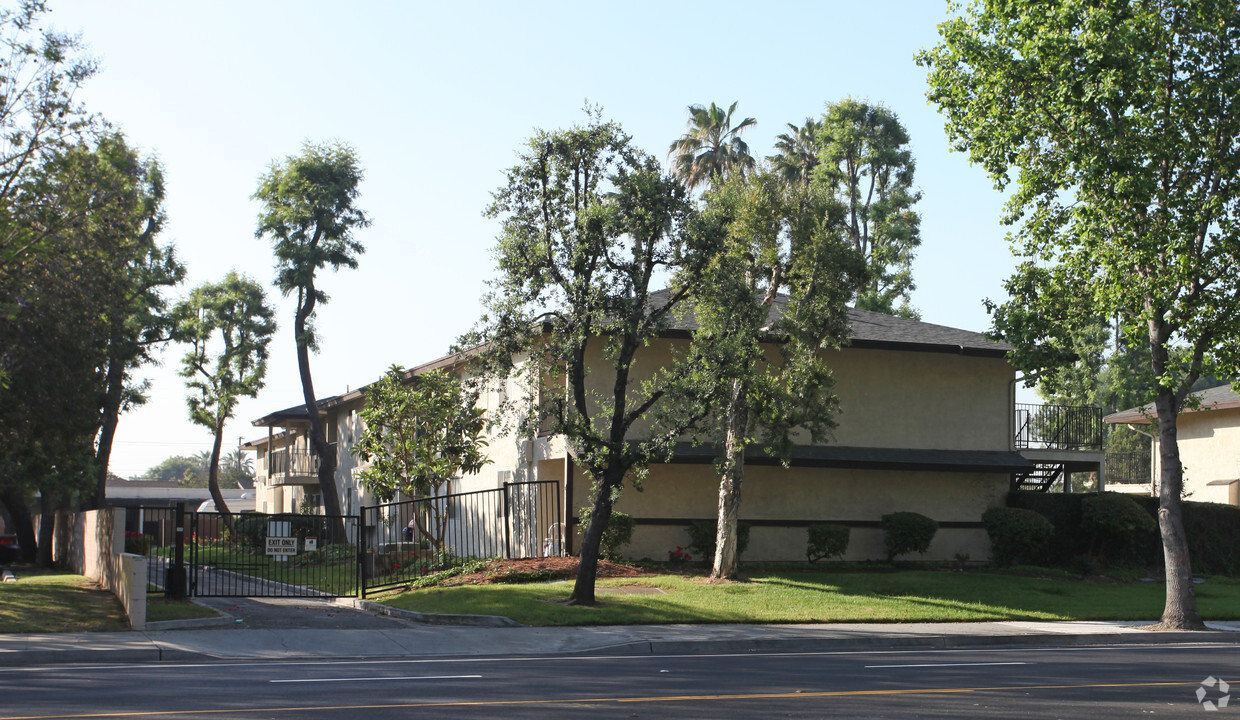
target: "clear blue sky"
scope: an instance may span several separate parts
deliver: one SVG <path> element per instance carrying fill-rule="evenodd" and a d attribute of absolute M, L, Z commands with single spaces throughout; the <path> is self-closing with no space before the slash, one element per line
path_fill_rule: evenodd
<path fill-rule="evenodd" d="M 585 102 L 600 105 L 648 151 L 663 159 L 669 143 L 684 131 L 688 104 L 739 101 L 738 112 L 759 122 L 745 137 L 755 155 L 767 155 L 786 123 L 821 113 L 825 102 L 851 97 L 888 104 L 910 131 L 917 168 L 923 243 L 914 266 L 914 304 L 929 322 L 979 331 L 989 328 L 983 298 L 999 299 L 1013 264 L 1000 220 L 1002 200 L 979 168 L 949 150 L 941 117 L 925 100 L 925 72 L 912 61 L 917 50 L 934 44 L 947 4 L 929 0 L 850 2 L 354 2 L 210 2 L 51 0 L 50 26 L 82 35 L 103 68 L 80 95 L 89 106 L 124 130 L 132 144 L 162 160 L 168 181 L 166 242 L 173 243 L 190 270 L 186 287 L 218 279 L 233 267 L 268 284 L 273 276 L 270 247 L 253 236 L 259 206 L 249 198 L 270 162 L 298 152 L 303 141 L 341 140 L 355 147 L 367 172 L 359 203 L 375 223 L 357 236 L 367 249 L 358 269 L 321 278 L 332 300 L 318 311 L 323 348 L 311 361 L 317 393 L 323 397 L 373 381 L 392 363 L 412 366 L 440 356 L 480 315 L 479 299 L 493 273 L 490 251 L 498 226 L 480 214 L 525 140 L 538 128 L 554 129 L 582 122 Z M 169 455 L 209 450 L 209 433 L 188 423 L 182 381 L 174 374 L 181 352 L 171 347 L 162 368 L 153 368 L 150 404 L 122 417 L 111 470 L 120 476 L 135 476 Z M 266 434 L 249 421 L 301 401 L 291 327 L 293 303 L 275 295 L 282 329 L 275 341 L 267 386 L 255 401 L 243 403 L 226 433 L 226 447 Z"/>

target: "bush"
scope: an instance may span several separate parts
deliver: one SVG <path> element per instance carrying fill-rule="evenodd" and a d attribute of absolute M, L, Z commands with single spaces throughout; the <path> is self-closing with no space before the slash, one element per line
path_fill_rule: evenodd
<path fill-rule="evenodd" d="M 325 545 L 332 534 L 325 517 L 316 515 L 298 515 L 292 514 L 270 515 L 256 513 L 236 514 L 233 519 L 234 536 L 244 547 L 265 548 L 268 521 L 281 521 L 290 523 L 291 536 L 303 540 L 307 537 L 318 537 L 321 545 Z"/>
<path fill-rule="evenodd" d="M 1192 567 L 1195 573 L 1218 574 L 1240 577 L 1240 508 L 1217 503 L 1183 502 L 1182 507 L 1182 516 L 1187 536 Z M 1160 500 L 1156 497 L 1141 496 L 1132 498 L 1151 515 L 1156 517 Z M 1161 563 L 1161 546 L 1156 542 L 1157 563 Z"/>
<path fill-rule="evenodd" d="M 687 547 L 697 553 L 699 557 L 712 564 L 716 553 L 716 544 L 718 528 L 717 521 L 693 521 L 686 530 L 691 538 Z M 748 547 L 751 527 L 747 522 L 737 522 L 737 556 L 742 555 Z"/>
<path fill-rule="evenodd" d="M 1044 562 L 1055 533 L 1055 527 L 1048 519 L 1036 511 L 1021 508 L 997 507 L 986 511 L 982 518 L 991 542 L 993 563 L 1002 566 L 1017 564 L 1033 564 Z"/>
<path fill-rule="evenodd" d="M 808 541 L 806 553 L 807 561 L 812 563 L 822 559 L 835 557 L 842 558 L 847 549 L 850 538 L 850 527 L 832 524 L 820 524 L 807 527 Z"/>
<path fill-rule="evenodd" d="M 150 554 L 153 537 L 136 531 L 130 531 L 125 533 L 124 550 L 125 553 L 146 556 Z"/>
<path fill-rule="evenodd" d="M 881 525 L 883 530 L 888 562 L 893 560 L 898 556 L 911 552 L 926 553 L 939 525 L 935 520 L 915 512 L 897 512 L 882 516 Z"/>
<path fill-rule="evenodd" d="M 1129 496 L 1117 493 L 1102 493 L 1086 496 L 1081 503 L 1081 529 L 1090 540 L 1090 548 L 1093 554 L 1108 558 L 1112 564 L 1142 564 L 1155 547 L 1157 523 L 1138 503 Z"/>
<path fill-rule="evenodd" d="M 609 521 L 604 529 L 600 543 L 599 558 L 615 562 L 622 559 L 621 550 L 631 542 L 635 525 L 633 518 L 626 513 L 612 509 Z M 582 507 L 579 512 L 579 525 L 584 530 L 588 525 L 593 506 L 591 504 Z"/>

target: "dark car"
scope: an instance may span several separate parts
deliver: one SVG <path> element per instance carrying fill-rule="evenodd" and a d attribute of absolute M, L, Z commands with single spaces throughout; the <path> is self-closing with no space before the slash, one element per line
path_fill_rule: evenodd
<path fill-rule="evenodd" d="M 0 564 L 19 561 L 21 558 L 21 549 L 16 535 L 12 534 L 0 535 Z"/>

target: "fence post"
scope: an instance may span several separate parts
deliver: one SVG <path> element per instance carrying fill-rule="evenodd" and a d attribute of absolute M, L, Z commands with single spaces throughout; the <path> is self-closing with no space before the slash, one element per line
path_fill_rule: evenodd
<path fill-rule="evenodd" d="M 172 567 L 165 578 L 165 592 L 174 599 L 180 599 L 187 596 L 186 574 L 184 560 L 185 531 L 184 525 L 185 515 L 185 502 L 177 502 L 175 508 L 175 538 L 174 562 Z"/>
<path fill-rule="evenodd" d="M 359 506 L 357 515 L 355 518 L 355 530 L 357 554 L 356 553 L 357 563 L 356 573 L 357 581 L 357 594 L 362 599 L 366 599 L 366 590 L 364 570 L 365 552 L 364 507 Z"/>
<path fill-rule="evenodd" d="M 503 484 L 503 492 L 501 500 L 503 505 L 504 525 L 504 555 L 506 559 L 511 559 L 510 537 L 511 531 L 510 525 L 511 521 L 510 513 L 511 509 L 511 504 L 509 500 L 509 481 Z"/>

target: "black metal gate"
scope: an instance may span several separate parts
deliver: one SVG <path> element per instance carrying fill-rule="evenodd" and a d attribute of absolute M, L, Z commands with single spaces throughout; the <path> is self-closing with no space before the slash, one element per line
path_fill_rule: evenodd
<path fill-rule="evenodd" d="M 189 593 L 201 597 L 325 597 L 356 596 L 359 590 L 358 517 L 291 514 L 233 514 L 231 528 L 220 513 L 196 512 L 190 514 L 186 534 Z"/>
<path fill-rule="evenodd" d="M 503 483 L 501 488 L 439 496 L 363 507 L 362 597 L 369 591 L 405 585 L 431 574 L 460 568 L 472 561 L 499 557 L 518 559 L 563 554 L 563 526 L 561 522 L 559 484 L 555 481 Z"/>

